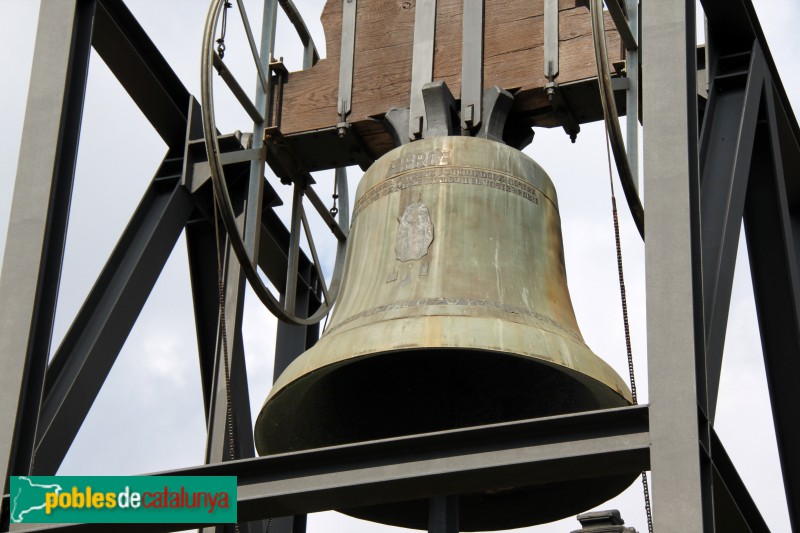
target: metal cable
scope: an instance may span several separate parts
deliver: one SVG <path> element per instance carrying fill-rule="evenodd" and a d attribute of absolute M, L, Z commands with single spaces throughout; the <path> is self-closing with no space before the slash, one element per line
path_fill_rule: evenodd
<path fill-rule="evenodd" d="M 610 77 L 603 19 L 603 0 L 590 0 L 590 11 L 601 105 L 606 126 L 607 144 L 610 142 L 624 194 L 634 221 L 639 232 L 644 240 L 645 235 L 644 218 L 644 210 L 634 183 L 633 172 L 629 164 L 620 128 Z"/>
<path fill-rule="evenodd" d="M 604 123 L 609 178 L 615 239 L 617 260 L 617 265 L 622 309 L 626 348 L 632 400 L 634 405 L 638 405 L 638 400 L 634 370 L 627 301 L 622 254 L 619 224 L 612 170 L 608 125 Z M 646 472 L 642 472 L 641 476 L 646 514 L 649 533 L 653 533 L 652 512 L 649 491 L 649 486 Z"/>

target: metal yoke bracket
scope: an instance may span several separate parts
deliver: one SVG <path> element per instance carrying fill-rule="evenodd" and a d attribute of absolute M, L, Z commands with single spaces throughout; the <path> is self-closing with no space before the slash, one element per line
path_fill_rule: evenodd
<path fill-rule="evenodd" d="M 515 123 L 508 123 L 514 99 L 511 93 L 497 86 L 492 87 L 484 91 L 482 101 L 482 114 L 478 130 L 472 134 L 468 131 L 459 129 L 463 121 L 463 116 L 459 116 L 457 102 L 444 81 L 427 83 L 423 89 L 425 110 L 428 120 L 428 127 L 424 137 L 459 135 L 471 135 L 507 144 L 521 150 L 533 140 L 533 131 L 530 127 Z M 392 136 L 397 147 L 411 142 L 406 135 L 410 113 L 409 108 L 390 108 L 384 117 L 384 126 Z"/>
<path fill-rule="evenodd" d="M 458 107 L 455 99 L 444 81 L 434 81 L 423 85 L 422 94 L 427 121 L 427 125 L 422 134 L 424 138 L 440 136 L 458 135 L 460 131 L 460 123 Z"/>
<path fill-rule="evenodd" d="M 504 133 L 507 121 L 513 104 L 514 96 L 509 92 L 497 86 L 493 86 L 485 91 L 483 95 L 483 118 L 479 129 L 475 136 L 499 142 L 504 142 Z"/>
<path fill-rule="evenodd" d="M 406 108 L 393 107 L 388 111 L 384 117 L 384 126 L 393 138 L 395 146 L 401 146 L 412 141 L 408 135 L 410 110 Z"/>

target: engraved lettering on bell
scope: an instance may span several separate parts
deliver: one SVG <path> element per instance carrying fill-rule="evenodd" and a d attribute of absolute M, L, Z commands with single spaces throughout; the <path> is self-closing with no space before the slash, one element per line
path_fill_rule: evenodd
<path fill-rule="evenodd" d="M 395 248 L 397 260 L 404 262 L 412 260 L 418 260 L 426 256 L 433 239 L 433 226 L 428 207 L 420 198 L 406 207 L 401 217 L 398 218 L 399 225 Z"/>

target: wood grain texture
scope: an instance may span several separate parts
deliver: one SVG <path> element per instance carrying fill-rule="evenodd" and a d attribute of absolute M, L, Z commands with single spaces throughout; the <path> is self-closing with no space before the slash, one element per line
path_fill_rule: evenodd
<path fill-rule="evenodd" d="M 394 147 L 378 121 L 392 107 L 408 107 L 411 77 L 415 0 L 359 0 L 357 14 L 352 110 L 348 120 L 375 157 Z M 485 0 L 484 87 L 496 85 L 515 93 L 514 115 L 530 125 L 553 127 L 561 124 L 553 114 L 544 91 L 544 0 Z M 326 36 L 327 58 L 321 60 L 311 69 L 290 73 L 284 91 L 281 129 L 286 135 L 333 126 L 338 122 L 337 106 L 342 0 L 328 0 L 321 17 Z M 557 79 L 559 84 L 577 87 L 575 94 L 587 99 L 576 105 L 578 122 L 597 120 L 598 97 L 593 97 L 596 74 L 588 2 L 584 0 L 559 0 L 560 75 Z M 463 0 L 439 0 L 438 5 L 433 79 L 445 81 L 457 99 L 460 93 Z M 624 52 L 610 16 L 606 15 L 606 36 L 611 64 L 624 59 Z"/>

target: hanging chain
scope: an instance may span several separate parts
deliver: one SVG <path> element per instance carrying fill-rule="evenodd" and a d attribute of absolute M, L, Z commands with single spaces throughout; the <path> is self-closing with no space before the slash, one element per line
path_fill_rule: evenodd
<path fill-rule="evenodd" d="M 634 405 L 638 405 L 638 400 L 635 377 L 629 322 L 626 291 L 624 276 L 621 242 L 617 207 L 613 179 L 613 173 L 611 163 L 609 136 L 607 127 L 604 123 L 610 188 L 615 239 L 619 282 L 624 328 L 632 401 Z M 647 474 L 644 470 L 641 475 L 647 523 L 649 533 L 653 533 L 652 514 Z"/>
<path fill-rule="evenodd" d="M 221 238 L 219 229 L 218 210 L 217 198 L 215 193 L 213 202 L 215 233 L 216 248 L 218 271 L 219 317 L 220 331 L 221 335 L 223 358 L 226 398 L 226 413 L 225 428 L 228 441 L 228 448 L 229 460 L 236 459 L 235 450 L 230 370 L 230 366 L 227 337 L 226 304 L 226 287 L 224 277 L 223 255 L 221 248 Z M 234 532 L 239 533 L 239 527 L 236 523 Z"/>
<path fill-rule="evenodd" d="M 221 32 L 220 37 L 216 40 L 217 46 L 217 52 L 220 58 L 223 59 L 226 48 L 225 41 L 227 26 L 227 15 L 228 11 L 232 6 L 231 2 L 226 1 L 223 8 L 222 17 L 222 21 Z"/>
<path fill-rule="evenodd" d="M 218 271 L 219 316 L 222 345 L 224 369 L 227 407 L 226 412 L 226 432 L 228 436 L 228 449 L 230 460 L 235 459 L 235 451 L 233 429 L 231 393 L 230 366 L 229 361 L 227 336 L 226 307 L 225 301 L 226 297 L 223 260 L 221 248 L 221 241 L 219 229 L 218 212 L 218 207 L 215 199 L 214 206 L 214 214 Z"/>

